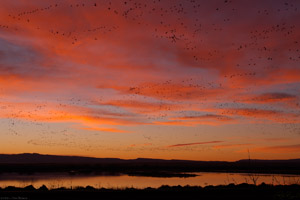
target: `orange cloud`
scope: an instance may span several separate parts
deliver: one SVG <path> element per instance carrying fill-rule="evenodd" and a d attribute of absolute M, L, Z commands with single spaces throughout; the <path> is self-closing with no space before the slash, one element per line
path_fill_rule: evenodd
<path fill-rule="evenodd" d="M 101 105 L 105 105 L 114 106 L 131 109 L 137 111 L 151 112 L 155 112 L 171 110 L 177 110 L 181 108 L 182 106 L 174 104 L 162 102 L 151 102 L 132 100 L 113 100 L 115 101 L 110 101 L 105 103 L 101 103 Z"/>
<path fill-rule="evenodd" d="M 108 132 L 119 133 L 128 133 L 128 131 L 126 131 L 114 128 L 102 128 L 94 127 L 91 127 L 87 128 L 80 128 L 84 130 L 95 131 Z"/>
<path fill-rule="evenodd" d="M 161 125 L 165 125 L 170 126 L 170 125 L 174 126 L 172 125 L 177 126 L 195 126 L 197 123 L 182 121 L 168 120 L 170 121 L 155 121 L 154 124 Z"/>
<path fill-rule="evenodd" d="M 97 125 L 128 126 L 132 126 L 144 124 L 148 124 L 141 119 L 134 116 L 123 113 L 110 112 L 106 110 L 100 109 L 89 109 L 84 107 L 76 106 L 72 106 L 64 104 L 50 103 L 8 103 L 2 102 L 0 103 L 2 110 L 0 118 L 9 118 L 26 120 L 34 122 L 43 122 L 50 123 L 54 122 L 59 123 L 77 123 L 81 125 L 87 126 L 89 128 L 82 128 L 80 129 L 92 131 L 91 130 L 97 131 L 112 132 L 127 133 L 127 131 L 121 130 L 117 128 L 98 128 Z"/>
<path fill-rule="evenodd" d="M 183 83 L 173 83 L 168 81 L 164 83 L 144 83 L 138 86 L 128 87 L 112 86 L 112 88 L 126 94 L 130 94 L 146 96 L 161 99 L 173 101 L 184 100 L 206 100 L 207 98 L 214 97 L 221 94 L 225 91 L 218 85 L 214 86 L 210 86 L 194 84 L 188 82 L 187 84 Z"/>

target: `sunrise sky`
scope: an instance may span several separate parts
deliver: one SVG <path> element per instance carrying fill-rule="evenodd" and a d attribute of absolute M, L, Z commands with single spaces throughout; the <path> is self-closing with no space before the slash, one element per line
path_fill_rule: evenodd
<path fill-rule="evenodd" d="M 65 155 L 75 155 L 101 157 L 114 157 L 128 159 L 141 157 L 169 159 L 213 160 L 225 160 L 230 161 L 248 158 L 248 149 L 252 158 L 263 159 L 279 159 L 300 158 L 300 0 L 215 0 L 211 1 L 189 0 L 80 0 L 0 0 L 0 153 L 34 153 Z"/>

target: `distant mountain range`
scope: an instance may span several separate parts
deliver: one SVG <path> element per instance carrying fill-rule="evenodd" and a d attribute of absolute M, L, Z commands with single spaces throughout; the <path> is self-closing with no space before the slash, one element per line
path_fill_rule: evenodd
<path fill-rule="evenodd" d="M 57 172 L 92 173 L 115 173 L 138 174 L 161 176 L 170 176 L 182 172 L 238 172 L 245 173 L 249 172 L 254 173 L 275 173 L 296 174 L 300 174 L 300 159 L 280 160 L 241 160 L 233 162 L 219 161 L 203 161 L 181 160 L 174 160 L 152 159 L 146 158 L 128 159 L 128 160 L 116 158 L 99 158 L 75 156 L 44 155 L 35 153 L 25 153 L 23 154 L 0 154 L 0 173 L 9 172 L 29 173 L 44 172 Z"/>
<path fill-rule="evenodd" d="M 121 163 L 125 161 L 125 160 L 120 159 L 116 158 L 95 158 L 91 157 L 71 156 L 50 155 L 45 155 L 34 153 L 25 153 L 21 154 L 0 154 L 0 163 L 5 163 L 14 164 L 12 163 L 19 164 L 23 163 L 26 164 L 33 164 L 52 163 L 59 164 L 59 163 L 63 164 L 72 163 L 70 164 L 93 163 L 91 164 L 98 163 Z"/>
<path fill-rule="evenodd" d="M 257 163 L 284 163 L 288 164 L 293 163 L 300 163 L 300 159 L 280 160 L 256 160 L 258 159 L 250 160 L 246 159 L 233 162 L 219 161 L 204 161 L 182 160 L 172 160 L 156 159 L 146 158 L 128 159 L 128 160 L 116 158 L 98 158 L 92 157 L 72 156 L 50 155 L 41 154 L 35 153 L 24 153 L 22 154 L 0 154 L 0 164 L 41 164 L 45 163 L 52 164 L 50 163 L 57 164 L 91 164 L 114 163 L 121 163 L 119 164 L 126 163 L 178 163 L 176 164 L 185 163 L 192 163 L 196 164 L 197 163 L 201 164 L 206 163 L 217 163 L 221 164 L 230 163 L 250 163 L 248 162 Z"/>

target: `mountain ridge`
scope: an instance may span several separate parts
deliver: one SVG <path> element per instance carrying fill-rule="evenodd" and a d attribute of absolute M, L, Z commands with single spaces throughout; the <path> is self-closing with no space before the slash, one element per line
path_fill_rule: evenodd
<path fill-rule="evenodd" d="M 149 163 L 154 162 L 177 163 L 243 163 L 247 162 L 256 163 L 284 163 L 282 162 L 288 163 L 292 163 L 299 162 L 300 164 L 300 159 L 290 159 L 282 160 L 284 159 L 274 160 L 254 159 L 248 160 L 250 159 L 243 159 L 235 161 L 204 161 L 190 160 L 170 159 L 166 159 L 144 158 L 129 159 L 111 158 L 101 158 L 81 156 L 56 155 L 43 154 L 35 153 L 22 153 L 20 154 L 0 154 L 0 164 L 14 164 L 12 163 L 19 164 L 32 164 L 37 163 L 35 164 L 49 163 L 47 164 L 54 163 L 78 163 L 76 164 L 85 163 L 83 164 L 90 163 L 94 164 L 109 163 L 125 163 L 136 162 Z"/>

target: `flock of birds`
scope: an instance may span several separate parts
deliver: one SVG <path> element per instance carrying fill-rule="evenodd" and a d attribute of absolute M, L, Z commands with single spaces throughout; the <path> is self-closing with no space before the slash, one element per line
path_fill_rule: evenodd
<path fill-rule="evenodd" d="M 128 21 L 139 25 L 143 28 L 148 28 L 155 38 L 168 40 L 172 43 L 178 43 L 183 50 L 191 52 L 192 57 L 196 63 L 203 63 L 212 61 L 220 58 L 217 48 L 209 51 L 204 56 L 197 53 L 203 48 L 203 36 L 205 37 L 213 32 L 217 32 L 221 35 L 226 32 L 226 28 L 231 21 L 234 21 L 234 17 L 237 17 L 238 7 L 234 1 L 223 1 L 215 8 L 210 8 L 215 14 L 225 18 L 217 23 L 209 23 L 197 16 L 204 10 L 205 4 L 202 2 L 192 0 L 184 2 L 175 1 L 171 3 L 163 0 L 144 1 L 126 0 L 123 1 L 86 1 L 68 4 L 65 2 L 54 3 L 47 6 L 9 14 L 11 20 L 10 24 L 0 24 L 0 28 L 5 29 L 9 29 L 16 31 L 20 30 L 17 24 L 20 23 L 20 26 L 25 23 L 30 24 L 37 18 L 44 13 L 51 14 L 65 10 L 66 14 L 79 12 L 105 13 L 103 15 L 115 15 Z M 47 30 L 44 26 L 33 24 L 37 30 L 49 32 L 53 37 L 60 37 L 70 39 L 70 42 L 75 45 L 82 39 L 89 37 L 96 40 L 106 34 L 116 31 L 120 28 L 118 24 L 103 23 L 106 25 L 101 25 L 101 19 L 100 23 L 93 28 L 91 24 L 90 28 L 78 27 L 74 24 L 74 30 L 57 30 L 54 24 L 52 28 L 50 23 Z M 279 32 L 283 38 L 295 33 L 296 26 L 283 21 L 283 23 L 270 26 L 263 30 L 252 30 L 250 38 L 244 44 L 231 44 L 239 51 L 246 51 L 255 48 L 255 50 L 268 52 L 271 55 L 276 49 L 260 45 Z M 257 15 L 265 15 L 266 17 L 270 15 L 287 14 L 283 12 L 291 12 L 300 13 L 294 4 L 283 1 L 281 7 L 276 10 L 269 9 L 257 10 Z M 299 50 L 297 47 L 295 56 L 290 56 L 289 60 L 299 61 Z M 269 62 L 273 60 L 272 56 L 268 57 Z M 299 41 L 293 41 L 296 47 Z"/>
<path fill-rule="evenodd" d="M 64 12 L 66 16 L 74 16 L 83 12 L 87 12 L 109 16 L 113 19 L 119 18 L 130 24 L 137 26 L 147 34 L 151 33 L 151 37 L 159 42 L 166 43 L 180 52 L 190 56 L 188 64 L 196 67 L 203 66 L 209 66 L 217 61 L 225 59 L 227 52 L 220 48 L 207 46 L 211 34 L 221 36 L 226 33 L 239 17 L 239 3 L 233 0 L 225 0 L 211 6 L 208 2 L 194 0 L 184 1 L 174 1 L 158 0 L 144 1 L 134 0 L 108 1 L 72 1 L 63 1 L 32 9 L 24 10 L 13 10 L 8 14 L 9 20 L 0 24 L 0 31 L 18 32 L 28 26 L 41 32 L 49 34 L 49 38 L 58 39 L 64 39 L 74 46 L 88 38 L 97 42 L 106 35 L 113 34 L 117 35 L 120 30 L 124 29 L 124 25 L 117 24 L 118 20 L 113 20 L 109 22 L 99 20 L 94 22 L 87 22 L 87 26 L 78 26 L 74 20 L 74 25 L 70 24 L 64 29 L 59 28 L 53 23 L 45 21 L 41 24 L 35 23 L 39 17 Z M 277 65 L 283 59 L 291 65 L 298 65 L 300 60 L 299 27 L 292 22 L 281 20 L 275 20 L 275 24 L 269 24 L 262 27 L 257 26 L 251 27 L 246 39 L 239 42 L 233 38 L 233 42 L 228 45 L 229 52 L 242 56 L 249 52 L 254 56 L 245 62 L 232 64 L 235 70 L 228 71 L 219 63 L 215 64 L 224 78 L 220 81 L 214 81 L 190 78 L 179 82 L 170 80 L 160 83 L 142 84 L 129 87 L 126 91 L 126 97 L 136 98 L 141 96 L 160 99 L 161 113 L 155 114 L 150 112 L 145 119 L 152 121 L 159 120 L 167 120 L 173 104 L 181 105 L 192 99 L 196 105 L 206 105 L 206 101 L 212 100 L 204 94 L 226 90 L 226 82 L 233 82 L 243 77 L 252 78 L 254 82 L 281 67 Z M 283 1 L 278 8 L 259 8 L 254 15 L 259 17 L 268 19 L 273 16 L 291 13 L 295 15 L 300 13 L 296 5 L 292 3 Z M 79 106 L 87 106 L 90 102 L 85 104 L 79 99 L 72 98 L 68 101 L 58 102 L 58 106 L 62 111 L 66 105 Z M 222 95 L 216 99 L 219 108 L 234 106 L 239 107 L 240 103 L 237 99 L 228 104 L 222 103 Z M 270 43 L 283 38 L 288 46 L 286 55 L 281 55 L 280 45 Z M 200 17 L 205 10 L 220 18 L 217 22 L 204 19 Z M 31 114 L 37 113 L 48 105 L 37 105 L 35 109 L 26 113 L 30 118 Z M 14 120 L 18 114 L 11 116 L 9 129 L 14 134 L 18 134 L 13 128 L 15 124 Z M 291 123 L 288 130 L 292 132 L 299 132 L 299 126 Z M 279 105 L 275 105 L 261 109 L 276 110 Z M 295 102 L 296 110 L 300 108 L 299 103 Z M 224 110 L 222 114 L 233 114 Z M 177 114 L 187 114 L 184 110 Z M 245 91 L 249 92 L 249 87 L 245 87 Z M 151 140 L 146 135 L 144 139 Z M 104 107 L 106 102 L 101 102 Z M 33 140 L 29 143 L 35 144 Z M 170 106 L 167 102 L 171 102 Z"/>

